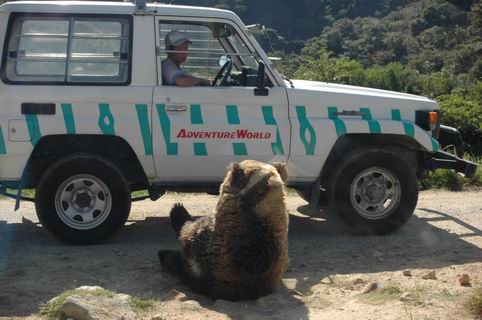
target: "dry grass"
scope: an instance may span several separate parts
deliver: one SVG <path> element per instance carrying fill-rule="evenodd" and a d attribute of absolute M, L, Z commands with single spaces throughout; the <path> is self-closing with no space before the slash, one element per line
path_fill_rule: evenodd
<path fill-rule="evenodd" d="M 482 288 L 478 288 L 474 292 L 469 299 L 467 304 L 469 309 L 474 315 L 482 317 Z"/>

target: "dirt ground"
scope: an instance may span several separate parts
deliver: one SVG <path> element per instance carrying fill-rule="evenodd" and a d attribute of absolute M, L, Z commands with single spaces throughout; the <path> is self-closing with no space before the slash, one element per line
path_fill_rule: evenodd
<path fill-rule="evenodd" d="M 210 214 L 218 197 L 205 195 L 168 194 L 156 202 L 146 201 L 135 203 L 128 223 L 123 230 L 104 245 L 70 247 L 59 242 L 39 225 L 31 203 L 23 202 L 19 212 L 13 213 L 13 200 L 0 199 L 0 319 L 37 319 L 40 306 L 64 291 L 86 285 L 96 285 L 117 292 L 160 301 L 155 309 L 141 317 L 149 319 L 158 314 L 157 319 L 409 319 L 473 319 L 464 303 L 482 283 L 482 190 L 459 193 L 440 191 L 421 192 L 416 214 L 402 229 L 388 236 L 372 237 L 361 237 L 350 235 L 340 220 L 328 212 L 308 210 L 305 202 L 294 193 L 289 193 L 288 204 L 290 215 L 289 245 L 290 265 L 276 293 L 256 301 L 233 303 L 225 301 L 213 301 L 193 293 L 170 276 L 161 272 L 157 259 L 157 251 L 161 248 L 177 248 L 167 215 L 174 202 L 183 202 L 190 211 L 199 215 Z M 187 295 L 187 302 L 165 298 L 173 289 Z M 458 278 L 465 273 L 470 276 L 471 286 L 460 286 Z M 363 289 L 372 282 L 377 282 L 379 289 L 371 293 L 363 294 Z M 421 279 L 433 269 L 437 279 Z M 411 271 L 411 276 L 405 276 L 402 271 Z M 403 293 L 408 301 L 399 300 Z"/>

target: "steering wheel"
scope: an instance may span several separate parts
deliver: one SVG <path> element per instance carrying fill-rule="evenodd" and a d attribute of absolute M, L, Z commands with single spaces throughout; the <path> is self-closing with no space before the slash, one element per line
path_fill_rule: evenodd
<path fill-rule="evenodd" d="M 224 65 L 221 68 L 212 82 L 211 86 L 216 86 L 219 81 L 220 81 L 219 86 L 221 86 L 225 85 L 230 74 L 233 66 L 233 63 L 231 59 L 228 59 Z"/>

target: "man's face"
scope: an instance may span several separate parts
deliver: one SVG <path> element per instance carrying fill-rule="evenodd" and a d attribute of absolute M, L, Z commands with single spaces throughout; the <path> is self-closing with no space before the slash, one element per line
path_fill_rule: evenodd
<path fill-rule="evenodd" d="M 185 62 L 187 57 L 187 54 L 189 43 L 187 42 L 173 48 L 174 51 L 184 51 L 182 52 L 171 53 L 171 59 L 178 65 L 179 65 Z"/>

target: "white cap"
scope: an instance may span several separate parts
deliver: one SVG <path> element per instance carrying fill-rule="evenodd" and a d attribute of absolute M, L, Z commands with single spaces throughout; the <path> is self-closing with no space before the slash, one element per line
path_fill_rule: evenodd
<path fill-rule="evenodd" d="M 167 50 L 171 47 L 176 47 L 184 43 L 189 42 L 187 43 L 192 43 L 183 33 L 177 30 L 173 30 L 166 35 L 165 40 L 165 45 Z"/>

